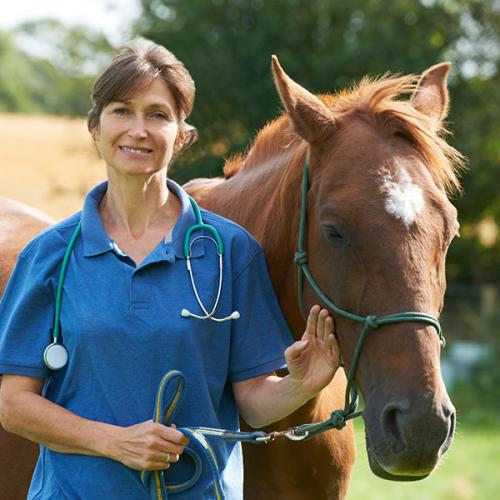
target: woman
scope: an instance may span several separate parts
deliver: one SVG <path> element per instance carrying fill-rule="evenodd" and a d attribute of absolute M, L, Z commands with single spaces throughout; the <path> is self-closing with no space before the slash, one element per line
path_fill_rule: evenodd
<path fill-rule="evenodd" d="M 149 497 L 137 471 L 169 469 L 166 481 L 181 482 L 191 475 L 194 461 L 184 452 L 188 439 L 179 430 L 151 421 L 157 387 L 165 372 L 175 369 L 183 371 L 187 386 L 186 397 L 174 420 L 179 427 L 200 426 L 238 429 L 238 413 L 253 427 L 265 426 L 290 414 L 329 383 L 340 362 L 331 317 L 317 306 L 311 309 L 303 339 L 286 348 L 292 340 L 272 289 L 261 248 L 247 232 L 232 222 L 202 210 L 203 221 L 217 228 L 224 246 L 223 285 L 216 316 L 238 318 L 222 322 L 195 319 L 201 310 L 185 267 L 184 237 L 187 229 L 196 223 L 194 209 L 183 189 L 166 177 L 169 160 L 194 140 L 196 131 L 185 123 L 194 99 L 194 83 L 184 66 L 166 49 L 142 38 L 122 48 L 92 88 L 93 107 L 88 116 L 89 130 L 106 165 L 108 181 L 88 192 L 82 211 L 48 229 L 29 243 L 20 255 L 0 306 L 0 372 L 3 376 L 0 394 L 0 417 L 4 428 L 41 444 L 40 452 L 28 499 L 76 498 L 137 499 Z M 203 304 L 215 303 L 219 278 L 219 259 L 212 241 L 191 237 L 191 261 L 196 287 Z M 51 339 L 54 322 L 54 297 L 63 256 L 79 221 L 82 225 L 70 258 L 62 295 L 61 338 L 70 358 L 60 370 L 49 369 L 44 362 L 44 352 Z M 219 464 L 224 492 L 231 500 L 242 497 L 242 461 L 240 444 L 211 440 Z M 196 484 L 178 495 L 178 499 L 212 498 L 212 476 L 206 469 Z M 280 379 L 273 372 L 287 363 L 289 375 Z"/>

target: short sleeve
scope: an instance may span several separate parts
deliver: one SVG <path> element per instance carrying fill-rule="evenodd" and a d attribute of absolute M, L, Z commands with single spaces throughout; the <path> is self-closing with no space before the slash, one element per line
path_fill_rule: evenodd
<path fill-rule="evenodd" d="M 242 381 L 281 368 L 285 366 L 284 350 L 294 341 L 284 318 L 270 280 L 263 251 L 261 250 L 255 254 L 246 268 L 237 276 L 233 282 L 234 309 L 240 312 L 240 319 L 232 321 L 231 342 L 231 348 L 229 374 L 231 381 Z"/>
<path fill-rule="evenodd" d="M 51 341 L 51 333 L 53 325 L 54 309 L 54 302 L 53 291 L 49 277 L 39 270 L 40 266 L 20 256 L 17 261 L 0 303 L 0 374 L 13 374 L 40 377 L 46 377 L 50 373 L 43 361 L 43 354 L 46 347 Z"/>

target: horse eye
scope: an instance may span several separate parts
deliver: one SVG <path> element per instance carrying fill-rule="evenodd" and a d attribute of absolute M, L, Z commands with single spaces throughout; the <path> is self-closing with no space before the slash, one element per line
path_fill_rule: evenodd
<path fill-rule="evenodd" d="M 323 229 L 328 240 L 339 243 L 340 242 L 344 242 L 345 240 L 341 233 L 339 231 L 336 226 L 329 224 L 322 224 L 323 228 Z"/>

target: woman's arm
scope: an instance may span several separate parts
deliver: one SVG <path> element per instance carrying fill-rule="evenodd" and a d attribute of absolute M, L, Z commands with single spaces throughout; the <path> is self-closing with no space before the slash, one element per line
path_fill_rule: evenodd
<path fill-rule="evenodd" d="M 44 379 L 25 376 L 11 375 L 3 375 L 0 387 L 0 421 L 4 429 L 41 444 L 56 452 L 99 456 L 103 456 L 119 461 L 136 470 L 167 469 L 169 465 L 166 460 L 166 453 L 170 453 L 169 462 L 177 461 L 188 440 L 183 434 L 174 429 L 149 421 L 128 427 L 123 427 L 85 419 L 49 401 L 40 395 Z"/>
<path fill-rule="evenodd" d="M 285 351 L 289 375 L 281 378 L 273 374 L 266 374 L 243 381 L 233 383 L 233 390 L 239 411 L 244 420 L 252 427 L 259 428 L 286 417 L 313 397 L 330 382 L 340 364 L 339 348 L 333 332 L 334 328 L 333 320 L 326 309 L 320 310 L 320 306 L 314 306 L 309 315 L 305 332 L 301 340 L 296 342 Z"/>

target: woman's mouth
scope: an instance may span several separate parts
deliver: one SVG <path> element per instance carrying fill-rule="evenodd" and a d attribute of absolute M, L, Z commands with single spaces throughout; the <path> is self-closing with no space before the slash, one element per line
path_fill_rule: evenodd
<path fill-rule="evenodd" d="M 133 147 L 123 146 L 119 146 L 119 149 L 128 156 L 135 157 L 145 157 L 152 153 L 154 151 L 153 150 L 146 148 Z"/>

